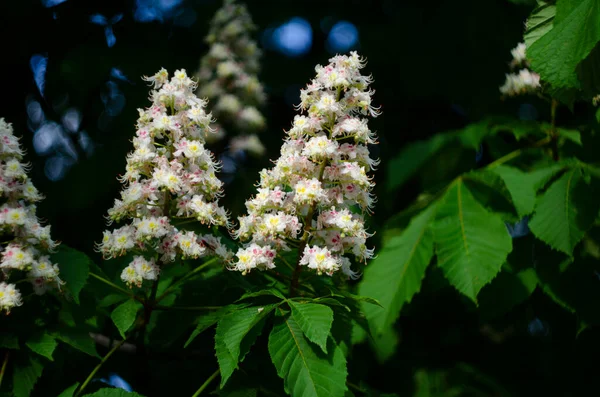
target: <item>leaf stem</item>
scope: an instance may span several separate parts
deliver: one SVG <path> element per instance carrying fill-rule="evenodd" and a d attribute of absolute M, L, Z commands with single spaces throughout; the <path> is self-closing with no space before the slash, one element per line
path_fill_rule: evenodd
<path fill-rule="evenodd" d="M 10 350 L 7 350 L 3 361 L 2 366 L 0 369 L 0 387 L 2 384 L 2 382 L 6 369 L 9 359 L 10 354 Z"/>
<path fill-rule="evenodd" d="M 193 270 L 189 272 L 181 278 L 172 284 L 156 299 L 156 303 L 161 301 L 176 287 L 185 281 L 192 277 L 205 268 L 210 265 L 214 263 L 219 261 L 220 259 L 218 256 L 207 261 Z"/>
<path fill-rule="evenodd" d="M 192 397 L 198 397 L 219 374 L 221 370 L 217 369 L 200 387 L 193 395 Z"/>
<path fill-rule="evenodd" d="M 142 303 L 145 303 L 145 301 L 131 292 L 119 286 L 97 274 L 90 272 L 89 275 L 104 283 L 108 285 L 126 295 Z"/>
<path fill-rule="evenodd" d="M 494 168 L 515 158 L 521 155 L 525 149 L 535 148 L 543 146 L 551 142 L 553 138 L 549 137 L 546 137 L 534 143 L 531 147 L 518 149 L 505 155 L 505 156 L 501 157 L 484 167 L 484 169 L 490 169 Z"/>
<path fill-rule="evenodd" d="M 80 395 L 92 379 L 102 366 L 112 355 L 115 352 L 126 342 L 127 338 L 124 338 L 123 340 L 113 346 L 111 350 L 103 357 L 101 361 L 92 371 L 78 390 L 74 396 L 76 397 Z"/>

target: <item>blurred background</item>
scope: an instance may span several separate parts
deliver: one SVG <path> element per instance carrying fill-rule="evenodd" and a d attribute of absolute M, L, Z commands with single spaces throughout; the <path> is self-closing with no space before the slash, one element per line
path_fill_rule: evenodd
<path fill-rule="evenodd" d="M 118 175 L 123 172 L 139 108 L 148 106 L 148 87 L 139 77 L 153 74 L 162 67 L 172 71 L 183 67 L 192 75 L 208 48 L 204 41 L 210 19 L 222 3 L 217 0 L 3 0 L 0 4 L 2 63 L 2 86 L 0 116 L 13 123 L 16 135 L 20 135 L 33 167 L 32 181 L 46 197 L 37 213 L 52 224 L 53 237 L 93 256 L 93 242 L 99 241 L 105 226 L 103 217 L 119 193 Z M 499 89 L 511 59 L 510 51 L 522 38 L 524 22 L 532 8 L 532 1 L 485 0 L 441 0 L 419 1 L 381 0 L 259 0 L 245 2 L 258 28 L 254 35 L 263 51 L 261 78 L 269 98 L 265 110 L 268 126 L 261 139 L 267 145 L 267 155 L 228 164 L 225 205 L 236 215 L 242 211 L 244 199 L 251 195 L 260 170 L 277 157 L 284 133 L 293 119 L 300 89 L 313 77 L 315 64 L 326 64 L 331 55 L 356 50 L 368 59 L 367 73 L 374 74 L 374 101 L 384 113 L 370 125 L 379 135 L 380 145 L 370 148 L 383 162 L 376 174 L 378 202 L 370 229 L 379 231 L 391 216 L 410 205 L 425 186 L 413 180 L 391 193 L 384 184 L 392 171 L 387 164 L 405 145 L 495 114 L 527 119 L 545 117 L 549 110 L 534 101 L 500 100 Z M 572 337 L 573 320 L 553 304 L 529 305 L 490 325 L 451 288 L 439 287 L 443 279 L 427 276 L 424 289 L 404 311 L 397 328 L 400 336 L 397 353 L 382 364 L 366 344 L 355 349 L 352 371 L 382 391 L 424 395 L 506 395 L 547 394 L 576 395 L 592 385 L 584 382 L 595 368 L 581 359 L 597 360 L 597 342 L 587 333 L 576 341 Z M 487 157 L 486 151 L 444 151 L 446 157 L 436 161 L 444 166 L 422 171 L 432 186 L 448 172 L 468 169 Z M 372 239 L 379 247 L 381 234 Z"/>

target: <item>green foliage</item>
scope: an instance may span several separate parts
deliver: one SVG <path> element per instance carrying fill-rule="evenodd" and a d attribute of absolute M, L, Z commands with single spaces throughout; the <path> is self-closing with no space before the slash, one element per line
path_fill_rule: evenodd
<path fill-rule="evenodd" d="M 86 283 L 88 277 L 91 260 L 88 256 L 81 252 L 71 248 L 63 244 L 61 244 L 55 254 L 53 254 L 52 259 L 54 262 L 59 264 L 60 272 L 60 276 L 66 284 L 65 288 L 69 291 L 76 303 L 79 303 L 79 295 L 81 291 Z"/>
<path fill-rule="evenodd" d="M 317 346 L 311 343 L 305 336 L 300 326 L 290 314 L 284 314 L 278 318 L 270 334 L 268 346 L 270 355 L 280 377 L 284 379 L 285 391 L 293 397 L 321 397 L 325 396 L 338 397 L 344 396 L 347 389 L 346 384 L 347 371 L 346 366 L 346 360 L 340 347 L 330 338 L 327 345 L 327 355 Z"/>
<path fill-rule="evenodd" d="M 541 78 L 557 89 L 582 89 L 582 78 L 581 73 L 589 73 L 582 63 L 590 54 L 600 39 L 600 6 L 596 0 L 573 1 L 569 0 L 558 0 L 556 6 L 556 16 L 550 29 L 548 22 L 536 24 L 537 29 L 529 30 L 529 38 L 526 33 L 526 41 L 528 45 L 527 55 L 531 62 L 533 69 L 540 74 Z M 546 21 L 550 20 L 551 11 L 547 8 L 545 9 Z M 579 75 L 576 71 L 580 66 Z"/>
<path fill-rule="evenodd" d="M 476 302 L 478 293 L 484 285 L 490 282 L 499 271 L 512 247 L 511 239 L 501 218 L 489 212 L 477 202 L 462 181 L 458 180 L 453 186 L 449 188 L 439 205 L 433 230 L 436 254 L 438 259 L 438 265 L 452 284 L 461 292 Z"/>
<path fill-rule="evenodd" d="M 54 337 L 46 333 L 39 333 L 28 340 L 25 344 L 34 352 L 52 361 L 53 359 L 52 355 L 58 343 L 56 341 Z"/>
<path fill-rule="evenodd" d="M 217 357 L 221 371 L 221 387 L 223 387 L 238 365 L 238 362 L 243 360 L 258 336 L 261 333 L 265 318 L 275 309 L 276 305 L 270 305 L 263 307 L 250 307 L 229 313 L 220 319 L 217 326 L 215 338 L 215 345 Z"/>
<path fill-rule="evenodd" d="M 414 294 L 420 290 L 421 283 L 425 275 L 425 271 L 433 255 L 433 234 L 429 227 L 435 215 L 436 207 L 432 205 L 412 220 L 410 224 L 402 234 L 389 240 L 377 257 L 367 268 L 359 288 L 360 294 L 377 298 L 383 307 L 366 307 L 369 320 L 376 332 L 380 332 L 392 325 L 398 317 L 403 305 L 411 300 Z"/>
<path fill-rule="evenodd" d="M 316 344 L 322 349 L 324 353 L 327 353 L 327 341 L 328 341 L 334 316 L 333 310 L 324 305 L 312 303 L 307 303 L 288 301 L 291 308 L 291 314 L 293 319 L 297 323 L 308 340 Z"/>
<path fill-rule="evenodd" d="M 131 299 L 116 307 L 111 314 L 111 318 L 119 331 L 122 337 L 125 338 L 127 332 L 135 322 L 138 313 L 142 306 L 140 303 L 135 300 Z"/>
<path fill-rule="evenodd" d="M 30 356 L 30 357 L 21 360 L 16 363 L 13 370 L 13 393 L 15 397 L 28 397 L 33 389 L 38 379 L 42 374 L 44 367 L 38 359 Z"/>
<path fill-rule="evenodd" d="M 583 237 L 585 232 L 590 228 L 600 209 L 600 202 L 595 197 L 598 191 L 596 187 L 597 183 L 586 180 L 580 168 L 574 168 L 566 172 L 558 180 L 554 182 L 538 200 L 535 213 L 530 222 L 530 229 L 537 237 L 555 249 L 571 255 L 575 247 Z"/>

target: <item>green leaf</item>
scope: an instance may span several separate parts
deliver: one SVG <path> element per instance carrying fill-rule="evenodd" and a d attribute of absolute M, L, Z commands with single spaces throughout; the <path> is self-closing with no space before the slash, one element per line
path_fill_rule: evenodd
<path fill-rule="evenodd" d="M 232 312 L 221 318 L 218 323 L 215 336 L 215 345 L 217 356 L 221 370 L 221 386 L 222 388 L 237 366 L 239 361 L 242 361 L 249 350 L 262 330 L 263 321 L 278 305 L 267 305 L 260 307 L 250 307 Z"/>
<path fill-rule="evenodd" d="M 46 333 L 41 333 L 36 335 L 27 341 L 26 345 L 34 352 L 53 361 L 52 355 L 58 343 L 56 341 L 54 337 Z"/>
<path fill-rule="evenodd" d="M 566 139 L 571 141 L 580 146 L 582 145 L 581 137 L 581 133 L 579 131 L 575 130 L 561 128 L 557 128 L 556 131 L 558 135 Z"/>
<path fill-rule="evenodd" d="M 512 249 L 512 241 L 504 223 L 498 215 L 489 212 L 477 202 L 461 180 L 457 180 L 447 191 L 438 208 L 436 219 L 433 225 L 435 246 L 439 266 L 449 281 L 459 291 L 477 303 L 477 295 L 481 288 L 492 280 L 500 270 L 508 254 Z"/>
<path fill-rule="evenodd" d="M 111 318 L 123 338 L 126 338 L 126 333 L 131 327 L 134 323 L 136 319 L 138 311 L 143 307 L 138 301 L 131 299 L 122 304 L 115 308 L 111 314 Z"/>
<path fill-rule="evenodd" d="M 409 144 L 395 157 L 389 161 L 388 168 L 388 174 L 387 186 L 390 191 L 402 185 L 422 166 L 426 163 L 428 159 L 446 145 L 455 140 L 455 136 L 448 134 L 439 134 L 426 141 L 421 141 Z"/>
<path fill-rule="evenodd" d="M 258 297 L 263 296 L 270 296 L 278 298 L 281 300 L 285 300 L 286 299 L 281 292 L 273 288 L 269 288 L 271 289 L 265 289 L 254 292 L 250 292 L 246 293 L 235 302 L 237 302 L 250 298 Z"/>
<path fill-rule="evenodd" d="M 479 295 L 479 309 L 481 314 L 484 319 L 488 320 L 499 317 L 509 312 L 512 308 L 528 299 L 538 285 L 538 278 L 534 269 L 530 268 L 514 274 L 502 270 L 493 281 L 482 289 Z"/>
<path fill-rule="evenodd" d="M 322 349 L 324 353 L 327 353 L 327 341 L 330 334 L 331 328 L 333 321 L 333 310 L 325 305 L 310 303 L 304 303 L 289 301 L 293 318 L 300 327 L 307 338 L 312 342 L 316 344 Z"/>
<path fill-rule="evenodd" d="M 389 240 L 373 261 L 366 267 L 363 279 L 359 285 L 359 294 L 377 299 L 384 308 L 368 305 L 363 305 L 363 309 L 375 333 L 380 333 L 396 321 L 404 304 L 410 302 L 413 296 L 420 290 L 426 269 L 433 255 L 433 236 L 429 227 L 437 209 L 436 205 L 431 205 L 418 215 L 414 217 L 402 234 Z"/>
<path fill-rule="evenodd" d="M 15 349 L 19 349 L 19 344 L 18 339 L 15 335 L 2 332 L 4 333 L 0 333 L 0 348 Z"/>
<path fill-rule="evenodd" d="M 184 349 L 188 347 L 190 343 L 192 343 L 195 338 L 203 332 L 217 323 L 219 319 L 221 314 L 216 312 L 214 313 L 209 313 L 200 317 L 196 321 L 196 327 L 184 345 Z"/>
<path fill-rule="evenodd" d="M 553 28 L 533 42 L 527 51 L 533 70 L 540 74 L 541 78 L 556 88 L 580 88 L 580 83 L 577 77 L 576 68 L 590 53 L 600 38 L 600 5 L 597 0 L 581 0 L 577 2 L 569 2 L 567 7 L 565 0 L 559 0 L 557 6 L 564 15 L 553 24 Z"/>
<path fill-rule="evenodd" d="M 58 332 L 52 334 L 55 338 L 69 345 L 74 348 L 87 354 L 94 357 L 100 358 L 96 350 L 96 345 L 89 333 L 79 329 L 71 328 L 64 327 Z"/>
<path fill-rule="evenodd" d="M 66 282 L 65 287 L 71 294 L 75 302 L 79 304 L 79 294 L 85 284 L 89 274 L 90 263 L 94 263 L 88 256 L 81 252 L 71 248 L 61 243 L 56 253 L 52 255 L 52 262 L 58 264 L 60 271 L 60 276 L 62 280 Z"/>
<path fill-rule="evenodd" d="M 510 193 L 513 203 L 518 214 L 521 218 L 533 212 L 536 199 L 536 192 L 532 183 L 524 183 L 526 173 L 516 168 L 504 165 L 500 165 L 500 166 L 493 168 L 492 171 L 501 177 L 506 187 Z"/>
<path fill-rule="evenodd" d="M 292 316 L 279 317 L 270 334 L 268 344 L 268 349 L 273 363 L 279 376 L 284 379 L 284 390 L 293 397 L 343 397 L 347 389 L 346 382 L 347 373 L 345 357 L 340 347 L 336 346 L 332 338 L 329 339 L 328 354 L 323 353 L 318 347 L 311 344 L 305 337 L 299 325 Z"/>
<path fill-rule="evenodd" d="M 120 303 L 128 299 L 127 295 L 121 294 L 110 294 L 106 296 L 96 305 L 99 307 L 108 307 L 113 305 L 117 303 Z"/>
<path fill-rule="evenodd" d="M 527 48 L 530 48 L 538 39 L 546 34 L 552 29 L 556 11 L 556 5 L 545 2 L 542 2 L 542 4 L 535 8 L 526 22 L 526 30 L 524 36 L 524 40 Z"/>
<path fill-rule="evenodd" d="M 215 349 L 216 355 L 220 370 L 221 378 L 220 387 L 223 388 L 227 381 L 238 367 L 238 361 L 234 358 L 232 354 L 228 349 L 222 337 L 215 337 Z"/>
<path fill-rule="evenodd" d="M 87 394 L 84 396 L 91 397 L 145 397 L 135 392 L 128 392 L 122 389 L 114 388 L 103 388 L 91 394 Z"/>
<path fill-rule="evenodd" d="M 58 397 L 73 397 L 75 392 L 79 386 L 81 384 L 78 382 L 65 389 Z"/>
<path fill-rule="evenodd" d="M 531 185 L 536 193 L 541 189 L 544 188 L 549 181 L 558 174 L 565 169 L 565 166 L 560 164 L 555 164 L 550 166 L 542 168 L 537 169 L 528 173 L 523 176 L 523 184 Z"/>
<path fill-rule="evenodd" d="M 600 208 L 600 201 L 596 199 L 598 190 L 595 180 L 588 185 L 584 180 L 580 169 L 576 168 L 566 172 L 563 176 L 553 183 L 537 201 L 536 210 L 529 223 L 529 228 L 533 234 L 556 250 L 572 255 L 574 248 L 583 237 L 597 216 Z"/>
<path fill-rule="evenodd" d="M 27 363 L 19 362 L 17 361 L 14 366 L 13 375 L 13 391 L 14 397 L 28 397 L 33 389 L 38 379 L 41 375 L 43 370 L 43 365 L 36 359 L 30 356 Z"/>

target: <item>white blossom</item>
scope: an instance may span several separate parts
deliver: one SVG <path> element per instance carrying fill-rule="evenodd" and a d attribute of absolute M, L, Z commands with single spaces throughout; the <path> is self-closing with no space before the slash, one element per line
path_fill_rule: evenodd
<path fill-rule="evenodd" d="M 273 168 L 261 171 L 259 185 L 255 196 L 246 201 L 247 215 L 239 217 L 239 227 L 234 232 L 235 237 L 247 242 L 247 246 L 238 250 L 230 265 L 230 269 L 240 271 L 245 274 L 255 268 L 266 270 L 275 266 L 275 261 L 263 261 L 261 247 L 274 251 L 274 258 L 279 250 L 289 250 L 290 242 L 300 250 L 298 264 L 330 276 L 339 271 L 347 278 L 356 278 L 359 273 L 351 269 L 354 262 L 365 262 L 373 256 L 373 250 L 366 247 L 366 241 L 370 234 L 365 231 L 364 214 L 369 212 L 375 200 L 371 193 L 373 182 L 367 173 L 378 164 L 378 160 L 370 158 L 367 144 L 376 143 L 376 135 L 369 130 L 365 116 L 375 116 L 380 113 L 371 103 L 372 91 L 368 87 L 372 79 L 359 73 L 366 63 L 353 51 L 349 56 L 336 56 L 330 59 L 330 65 L 316 67 L 317 77 L 301 91 L 299 108 L 304 114 L 296 115 Z"/>
<path fill-rule="evenodd" d="M 213 116 L 205 110 L 207 103 L 193 94 L 196 84 L 183 70 L 177 70 L 170 79 L 167 70 L 161 69 L 158 73 L 147 79 L 156 88 L 150 93 L 151 106 L 146 109 L 140 109 L 136 135 L 133 141 L 133 150 L 127 157 L 126 173 L 119 178 L 125 185 L 120 197 L 108 212 L 109 221 L 127 221 L 125 225 L 110 231 L 105 231 L 101 242 L 97 246 L 97 250 L 107 259 L 133 252 L 137 254 L 132 262 L 122 271 L 121 279 L 130 286 L 141 286 L 144 280 L 155 280 L 163 265 L 178 258 L 197 258 L 209 254 L 231 257 L 216 243 L 213 250 L 202 243 L 204 237 L 192 231 L 180 231 L 176 224 L 185 220 L 195 220 L 207 225 L 229 226 L 228 215 L 217 201 L 222 194 L 222 182 L 215 176 L 219 166 L 205 146 L 205 137 L 213 132 L 209 126 Z M 160 254 L 159 260 L 149 259 L 156 253 Z"/>

